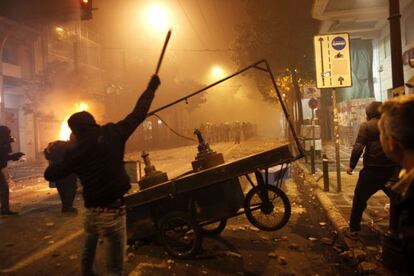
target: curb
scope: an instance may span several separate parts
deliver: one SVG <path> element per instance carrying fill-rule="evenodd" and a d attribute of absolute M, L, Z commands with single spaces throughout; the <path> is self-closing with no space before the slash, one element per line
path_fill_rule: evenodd
<path fill-rule="evenodd" d="M 331 221 L 338 233 L 348 226 L 348 224 L 346 220 L 339 210 L 335 206 L 331 200 L 319 186 L 316 182 L 316 180 L 308 177 L 303 178 L 312 185 L 315 194 L 321 205 L 327 214 L 328 217 Z M 299 169 L 306 173 L 311 174 L 304 164 L 300 162 L 295 162 Z"/>
<path fill-rule="evenodd" d="M 359 239 L 358 241 L 352 240 L 343 235 L 343 230 L 349 226 L 347 221 L 323 190 L 317 185 L 315 177 L 306 177 L 305 173 L 302 178 L 305 183 L 305 181 L 312 185 L 313 191 L 320 204 L 326 213 L 329 219 L 337 232 L 339 240 L 340 240 L 344 243 L 348 250 L 342 253 L 349 252 L 355 255 L 354 250 L 367 252 L 366 246 Z M 370 272 L 377 273 L 377 272 L 381 275 L 395 275 L 393 272 L 384 267 L 382 263 L 377 260 L 368 262 L 359 260 L 357 256 L 354 260 L 355 265 L 357 265 L 359 273 L 363 274 L 367 274 L 371 275 Z M 307 166 L 300 161 L 295 163 L 299 170 L 310 175 L 309 169 L 305 167 Z M 377 267 L 372 271 L 368 271 L 364 269 L 363 266 L 371 263 Z M 375 228 L 370 230 L 376 230 Z"/>
<path fill-rule="evenodd" d="M 313 177 L 308 177 L 304 176 L 303 179 L 307 182 L 312 185 L 313 191 L 320 204 L 326 213 L 328 218 L 331 222 L 338 234 L 338 238 L 349 248 L 347 249 L 356 248 L 364 248 L 364 244 L 360 241 L 351 240 L 343 235 L 343 230 L 350 226 L 349 225 L 346 219 L 332 201 L 326 194 L 319 186 L 316 182 L 316 179 Z M 302 171 L 310 175 L 309 169 L 306 166 L 306 165 L 299 161 L 295 163 L 298 168 Z"/>

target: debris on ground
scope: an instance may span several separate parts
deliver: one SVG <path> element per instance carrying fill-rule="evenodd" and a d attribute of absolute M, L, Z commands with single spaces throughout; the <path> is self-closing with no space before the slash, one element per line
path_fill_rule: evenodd
<path fill-rule="evenodd" d="M 365 261 L 362 261 L 358 266 L 358 270 L 359 272 L 364 274 L 369 273 L 375 272 L 377 268 L 377 265 L 373 263 Z"/>
<path fill-rule="evenodd" d="M 127 259 L 128 261 L 132 261 L 135 257 L 135 254 L 130 252 L 130 253 L 127 254 Z"/>
<path fill-rule="evenodd" d="M 268 254 L 269 259 L 270 258 L 272 258 L 276 259 L 277 262 L 281 265 L 287 265 L 287 262 L 285 257 L 281 256 L 279 256 L 276 252 L 272 252 Z"/>
<path fill-rule="evenodd" d="M 323 237 L 320 241 L 325 244 L 328 245 L 332 245 L 334 242 L 331 238 Z"/>
<path fill-rule="evenodd" d="M 300 251 L 300 247 L 295 243 L 292 243 L 288 245 L 288 248 L 292 250 L 299 251 Z"/>
<path fill-rule="evenodd" d="M 236 252 L 230 251 L 226 251 L 225 254 L 226 256 L 238 258 L 242 258 L 241 254 L 240 254 Z"/>
<path fill-rule="evenodd" d="M 365 251 L 359 248 L 354 248 L 353 250 L 352 248 L 353 254 L 353 258 L 358 262 L 364 261 L 367 255 Z"/>
<path fill-rule="evenodd" d="M 358 263 L 364 261 L 367 255 L 365 251 L 359 248 L 350 248 L 352 249 L 343 252 L 339 255 L 342 257 L 349 260 L 355 261 Z"/>
<path fill-rule="evenodd" d="M 79 258 L 78 257 L 77 254 L 73 254 L 69 256 L 70 261 L 71 260 L 75 260 Z"/>
<path fill-rule="evenodd" d="M 345 251 L 344 247 L 339 245 L 335 245 L 334 247 L 333 245 L 333 249 L 336 251 L 334 252 L 341 253 Z"/>
<path fill-rule="evenodd" d="M 168 259 L 167 262 L 167 264 L 171 265 L 174 264 L 174 260 L 170 259 Z"/>
<path fill-rule="evenodd" d="M 309 235 L 308 240 L 313 241 L 319 240 L 317 238 L 310 236 Z"/>
<path fill-rule="evenodd" d="M 49 222 L 45 224 L 47 227 L 51 227 L 55 225 L 55 223 L 53 222 Z"/>
<path fill-rule="evenodd" d="M 379 251 L 379 248 L 375 246 L 367 246 L 366 248 L 367 250 L 376 252 Z"/>

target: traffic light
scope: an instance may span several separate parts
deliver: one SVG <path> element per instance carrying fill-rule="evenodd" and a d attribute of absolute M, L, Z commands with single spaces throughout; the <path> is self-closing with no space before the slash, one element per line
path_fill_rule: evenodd
<path fill-rule="evenodd" d="M 92 0 L 79 0 L 80 2 L 80 14 L 81 20 L 88 20 L 92 19 Z"/>

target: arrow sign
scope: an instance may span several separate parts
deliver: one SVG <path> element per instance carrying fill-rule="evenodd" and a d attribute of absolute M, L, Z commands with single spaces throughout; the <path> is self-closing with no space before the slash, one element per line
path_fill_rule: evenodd
<path fill-rule="evenodd" d="M 325 86 L 325 81 L 324 70 L 325 72 L 324 67 L 323 50 L 323 41 L 324 41 L 323 37 L 321 37 L 319 38 L 320 46 L 321 58 L 321 62 L 322 76 L 321 76 L 322 78 L 323 86 Z"/>
<path fill-rule="evenodd" d="M 327 88 L 352 87 L 352 70 L 351 65 L 350 44 L 349 33 L 336 33 L 334 34 L 325 34 L 315 35 L 313 39 L 316 75 L 316 88 Z"/>

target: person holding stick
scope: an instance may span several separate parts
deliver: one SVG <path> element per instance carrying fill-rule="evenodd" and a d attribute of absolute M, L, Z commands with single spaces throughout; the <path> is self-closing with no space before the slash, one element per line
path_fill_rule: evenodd
<path fill-rule="evenodd" d="M 66 151 L 63 162 L 50 164 L 44 174 L 46 181 L 56 181 L 74 173 L 78 176 L 83 187 L 83 196 L 86 209 L 84 222 L 85 240 L 81 263 L 81 275 L 95 275 L 94 264 L 96 249 L 99 237 L 103 237 L 107 241 L 106 254 L 107 275 L 123 275 L 124 271 L 123 265 L 126 245 L 126 214 L 123 197 L 131 187 L 123 162 L 126 141 L 147 116 L 156 91 L 160 83 L 158 74 L 171 33 L 171 29 L 167 34 L 155 73 L 149 82 L 147 88 L 139 98 L 133 110 L 122 120 L 116 123 L 111 123 L 101 126 L 97 124 L 92 114 L 84 111 L 73 114 L 68 120 L 68 124 L 75 138 L 75 142 L 71 148 Z"/>
<path fill-rule="evenodd" d="M 62 162 L 50 164 L 45 172 L 45 179 L 49 181 L 56 181 L 75 173 L 78 177 L 83 187 L 83 196 L 86 209 L 84 224 L 84 228 L 86 235 L 82 258 L 82 275 L 96 275 L 93 266 L 98 239 L 101 235 L 108 243 L 106 254 L 107 262 L 107 274 L 112 275 L 123 275 L 123 264 L 126 242 L 126 216 L 123 196 L 131 187 L 128 176 L 124 168 L 123 160 L 126 141 L 135 130 L 145 119 L 154 97 L 154 93 L 161 83 L 157 75 L 153 75 L 146 89 L 138 100 L 132 112 L 122 120 L 116 123 L 111 123 L 101 126 L 97 124 L 92 114 L 84 111 L 73 114 L 68 120 L 68 124 L 75 137 L 73 147 L 67 150 Z"/>

